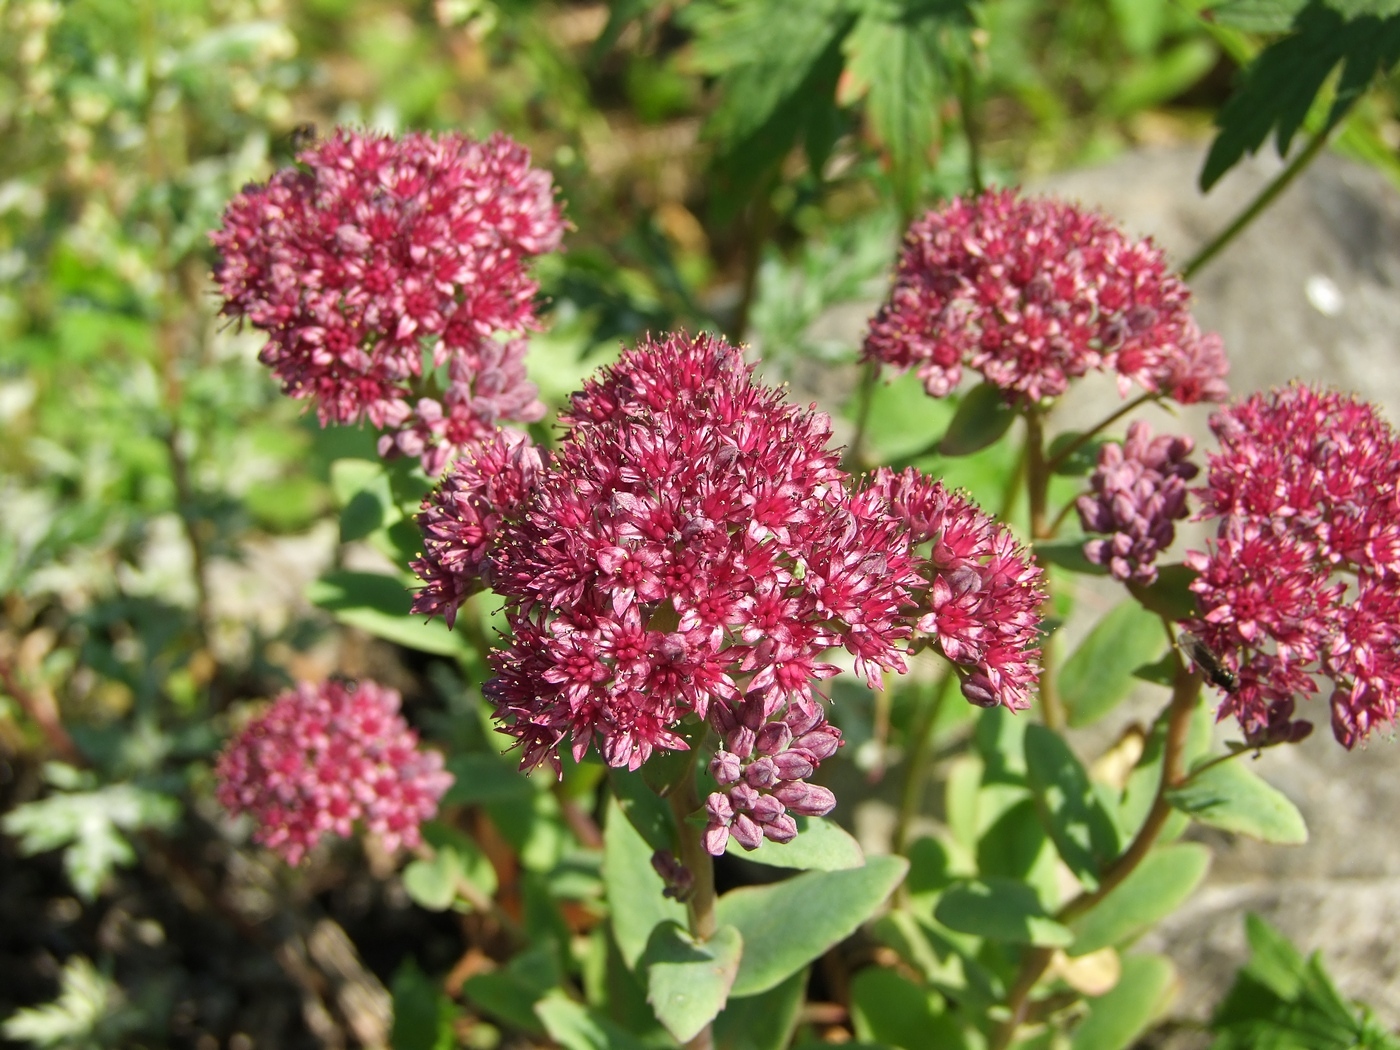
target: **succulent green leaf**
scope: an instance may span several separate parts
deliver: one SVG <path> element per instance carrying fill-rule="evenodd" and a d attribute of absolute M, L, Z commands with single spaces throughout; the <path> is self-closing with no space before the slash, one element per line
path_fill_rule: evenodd
<path fill-rule="evenodd" d="M 679 925 L 667 922 L 657 926 L 652 933 L 640 962 L 646 973 L 648 997 L 657 1018 L 678 1041 L 685 1043 L 695 1037 L 724 1007 L 737 974 L 743 947 L 740 933 L 732 926 L 721 926 L 706 942 L 698 942 Z"/>
<path fill-rule="evenodd" d="M 908 863 L 903 857 L 881 856 L 869 858 L 864 867 L 838 871 L 810 871 L 776 884 L 739 888 L 722 895 L 716 906 L 717 923 L 738 928 L 745 948 L 732 993 L 737 996 L 754 995 L 774 987 L 855 931 L 885 901 L 907 872 Z"/>
<path fill-rule="evenodd" d="M 1123 958 L 1121 975 L 1116 985 L 1104 995 L 1087 1000 L 1088 1014 L 1073 1033 L 1069 1050 L 1126 1050 L 1167 1008 L 1176 991 L 1177 980 L 1174 966 L 1169 959 L 1159 955 L 1130 955 Z"/>
<path fill-rule="evenodd" d="M 1113 818 L 1102 806 L 1082 765 L 1060 735 L 1042 725 L 1030 725 L 1026 732 L 1025 743 L 1029 782 L 1042 820 L 1062 859 L 1087 889 L 1096 889 L 1103 866 L 1115 858 L 1119 850 L 1118 831 Z"/>
<path fill-rule="evenodd" d="M 1222 762 L 1189 777 L 1184 785 L 1168 792 L 1166 797 L 1173 806 L 1200 822 L 1232 832 L 1246 835 L 1269 842 L 1294 845 L 1305 843 L 1308 838 L 1307 828 L 1301 813 L 1288 798 L 1235 759 Z"/>
<path fill-rule="evenodd" d="M 727 849 L 728 853 L 756 863 L 779 868 L 832 871 L 859 868 L 865 864 L 865 856 L 858 843 L 852 836 L 833 821 L 823 818 L 799 816 L 795 818 L 799 831 L 797 837 L 787 843 L 780 844 L 764 839 L 758 848 L 752 851 L 745 850 L 731 836 Z"/>
<path fill-rule="evenodd" d="M 1004 942 L 1054 947 L 1068 946 L 1073 939 L 1071 931 L 1048 914 L 1034 890 L 1024 882 L 1007 878 L 990 877 L 957 882 L 944 892 L 934 912 L 936 920 L 953 930 Z"/>
<path fill-rule="evenodd" d="M 656 927 L 668 922 L 683 926 L 687 921 L 686 909 L 680 902 L 664 896 L 665 882 L 651 864 L 653 849 L 625 816 L 617 800 L 609 801 L 605 821 L 603 877 L 613 930 L 620 953 L 630 969 L 635 970 Z"/>
<path fill-rule="evenodd" d="M 775 987 L 761 994 L 740 998 L 732 996 L 713 1024 L 713 1032 L 716 1050 L 783 1050 L 790 1045 L 806 990 L 808 970 L 804 967 Z"/>
<path fill-rule="evenodd" d="M 377 573 L 334 571 L 308 585 L 307 597 L 312 603 L 331 612 L 340 622 L 405 647 L 436 655 L 457 656 L 467 648 L 467 643 L 438 619 L 426 620 L 411 613 L 412 597 L 411 588 L 397 578 Z"/>
<path fill-rule="evenodd" d="M 1059 691 L 1066 709 L 1070 727 L 1090 725 L 1106 714 L 1129 694 L 1135 682 L 1134 672 L 1139 666 L 1155 661 L 1168 643 L 1160 619 L 1135 601 L 1126 600 L 1109 612 L 1091 631 L 1066 662 L 1059 675 Z"/>
<path fill-rule="evenodd" d="M 1071 923 L 1074 936 L 1067 954 L 1078 956 L 1107 947 L 1121 944 L 1159 922 L 1187 900 L 1205 875 L 1210 859 L 1210 852 L 1206 847 L 1192 842 L 1158 847 L 1150 852 L 1133 872 L 1088 911 Z"/>

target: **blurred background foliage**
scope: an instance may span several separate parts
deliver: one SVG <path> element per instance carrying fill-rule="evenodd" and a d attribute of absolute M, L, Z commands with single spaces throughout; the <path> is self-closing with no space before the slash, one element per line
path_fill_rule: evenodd
<path fill-rule="evenodd" d="M 0 0 L 0 788 L 0 1014 L 45 1002 L 8 1036 L 42 1045 L 218 1045 L 251 1030 L 263 1045 L 334 1045 L 337 1017 L 360 1018 L 373 1041 L 376 999 L 356 1012 L 315 974 L 335 971 L 323 922 L 373 930 L 345 983 L 429 998 L 432 989 L 398 964 L 446 921 L 384 917 L 392 902 L 369 876 L 388 861 L 351 852 L 300 882 L 232 852 L 209 799 L 209 758 L 245 705 L 297 677 L 371 673 L 406 689 L 413 721 L 492 763 L 474 688 L 481 679 L 451 640 L 365 615 L 335 618 L 337 586 L 355 587 L 415 541 L 406 523 L 422 484 L 386 471 L 383 504 L 343 516 L 374 472 L 372 433 L 320 430 L 256 363 L 259 341 L 216 317 L 207 237 L 232 193 L 291 161 L 301 137 L 339 124 L 513 134 L 554 174 L 574 228 L 563 252 L 540 265 L 550 329 L 535 340 L 530 367 L 547 400 L 558 400 L 625 339 L 678 326 L 710 327 L 754 344 L 769 370 L 852 419 L 858 320 L 882 291 L 903 222 L 938 197 L 1099 160 L 1135 146 L 1205 140 L 1238 75 L 1304 5 L 1235 0 L 1203 18 L 1198 0 L 615 0 L 398 0 Z M 876 457 L 914 459 L 948 424 L 909 381 L 880 390 L 868 438 Z M 1394 174 L 1400 131 L 1388 56 L 1379 82 L 1346 111 L 1337 146 Z M 570 821 L 597 774 L 572 771 L 562 791 L 493 796 L 523 855 L 553 849 L 535 832 Z M 953 479 L 994 499 L 1010 463 L 970 456 Z M 1293 126 L 1321 128 L 1333 94 L 1306 98 Z M 307 566 L 332 573 L 305 603 L 294 570 Z M 889 733 L 896 744 L 911 705 L 897 700 Z M 597 888 L 584 863 L 575 890 L 585 898 Z M 271 914 L 283 916 L 271 935 L 248 929 Z M 492 1046 L 489 1024 L 463 1037 Z"/>

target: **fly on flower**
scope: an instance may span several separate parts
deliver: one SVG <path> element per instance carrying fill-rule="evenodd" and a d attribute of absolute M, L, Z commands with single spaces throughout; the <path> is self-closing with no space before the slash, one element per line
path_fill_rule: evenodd
<path fill-rule="evenodd" d="M 1207 647 L 1203 641 L 1190 631 L 1182 630 L 1178 638 L 1178 646 L 1204 676 L 1207 681 L 1227 694 L 1235 692 L 1239 686 L 1239 676 L 1223 664 L 1220 658 Z"/>

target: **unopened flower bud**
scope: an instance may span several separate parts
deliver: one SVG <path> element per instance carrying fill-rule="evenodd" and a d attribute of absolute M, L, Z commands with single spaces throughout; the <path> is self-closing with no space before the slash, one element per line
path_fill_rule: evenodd
<path fill-rule="evenodd" d="M 743 772 L 742 763 L 738 756 L 730 752 L 721 750 L 716 753 L 710 764 L 710 772 L 717 783 L 722 786 L 728 786 L 738 782 Z"/>
<path fill-rule="evenodd" d="M 756 849 L 761 843 L 763 836 L 760 826 L 746 814 L 738 814 L 729 830 L 732 835 L 741 846 L 748 850 Z"/>
<path fill-rule="evenodd" d="M 764 836 L 775 843 L 781 844 L 789 842 L 797 836 L 799 830 L 793 817 L 784 813 L 764 824 L 763 829 Z"/>
<path fill-rule="evenodd" d="M 773 795 L 783 803 L 791 813 L 809 816 L 822 816 L 828 813 L 835 807 L 836 801 L 834 794 L 827 788 L 800 781 L 780 783 L 773 791 Z"/>

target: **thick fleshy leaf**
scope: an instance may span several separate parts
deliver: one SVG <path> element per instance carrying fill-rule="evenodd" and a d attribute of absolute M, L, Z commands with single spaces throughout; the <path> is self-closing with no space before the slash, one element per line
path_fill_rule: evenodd
<path fill-rule="evenodd" d="M 1089 474 L 1096 468 L 1101 450 L 1109 439 L 1102 437 L 1096 437 L 1085 440 L 1081 431 L 1066 431 L 1057 435 L 1051 442 L 1047 451 L 1047 461 L 1052 464 L 1054 473 L 1069 476 L 1081 476 Z M 1065 454 L 1072 445 L 1074 450 Z"/>
<path fill-rule="evenodd" d="M 1274 843 L 1296 845 L 1308 841 L 1308 831 L 1301 813 L 1289 799 L 1237 760 L 1223 762 L 1190 777 L 1186 784 L 1167 793 L 1167 799 L 1175 807 L 1200 822 L 1232 832 Z"/>
<path fill-rule="evenodd" d="M 665 882 L 651 864 L 653 850 L 624 814 L 618 802 L 614 799 L 609 802 L 605 822 L 603 877 L 614 935 L 620 952 L 628 967 L 635 970 L 655 927 L 667 922 L 683 925 L 687 922 L 685 905 L 664 896 Z"/>
<path fill-rule="evenodd" d="M 850 984 L 851 1014 L 857 1040 L 900 1047 L 937 1047 L 941 1050 L 954 1050 L 965 1046 L 961 1031 L 946 1012 L 941 996 L 909 980 L 892 970 L 869 965 L 858 972 Z"/>
<path fill-rule="evenodd" d="M 430 859 L 417 859 L 409 863 L 403 871 L 402 878 L 404 890 L 413 902 L 430 911 L 443 911 L 449 908 L 456 898 L 458 880 L 462 875 L 461 863 L 455 851 L 448 849 L 439 851 Z"/>
<path fill-rule="evenodd" d="M 803 968 L 775 987 L 761 994 L 740 998 L 731 996 L 724 1009 L 715 1020 L 713 1027 L 715 1050 L 782 1050 L 789 1046 L 796 1028 L 807 985 L 808 969 Z"/>
<path fill-rule="evenodd" d="M 447 760 L 446 766 L 455 779 L 442 801 L 443 805 L 481 804 L 509 799 L 527 799 L 535 792 L 535 786 L 514 765 L 492 754 L 469 753 L 453 756 Z"/>
<path fill-rule="evenodd" d="M 1003 436 L 1017 417 L 1016 411 L 1006 403 L 999 388 L 989 383 L 982 383 L 961 396 L 955 415 L 939 446 L 939 452 L 945 456 L 954 457 L 972 454 L 991 445 Z"/>
<path fill-rule="evenodd" d="M 412 597 L 411 587 L 396 578 L 374 573 L 339 571 L 329 573 L 308 585 L 306 595 L 308 600 L 333 614 L 338 621 L 399 645 L 435 655 L 456 656 L 467 650 L 467 643 L 438 619 L 426 620 L 411 613 Z"/>
<path fill-rule="evenodd" d="M 726 849 L 728 853 L 756 863 L 782 868 L 831 871 L 858 868 L 865 864 L 865 856 L 856 840 L 835 822 L 822 818 L 799 816 L 795 818 L 799 831 L 797 838 L 781 845 L 765 839 L 755 851 L 745 851 L 732 836 Z"/>
<path fill-rule="evenodd" d="M 1122 834 L 1122 841 L 1128 841 L 1141 827 L 1152 807 L 1160 785 L 1165 744 L 1169 723 L 1169 711 L 1163 711 L 1154 723 L 1145 743 L 1144 751 L 1129 776 L 1118 809 L 1117 822 Z M 1203 694 L 1197 701 L 1188 729 L 1182 756 L 1188 769 L 1209 749 L 1214 723 L 1213 713 Z M 1189 823 L 1185 815 L 1178 812 L 1171 815 L 1157 842 L 1168 842 L 1179 836 Z"/>
<path fill-rule="evenodd" d="M 382 462 L 348 458 L 334 461 L 330 468 L 331 487 L 340 508 L 340 538 L 343 543 L 365 538 L 380 529 L 386 528 L 401 520 L 403 516 L 394 499 L 388 474 Z"/>
<path fill-rule="evenodd" d="M 1022 882 L 1005 878 L 988 877 L 956 883 L 943 893 L 934 914 L 937 921 L 954 930 L 1004 942 L 1056 947 L 1069 945 L 1073 939 L 1071 931 L 1048 914 L 1033 889 Z"/>
<path fill-rule="evenodd" d="M 646 973 L 648 998 L 657 1018 L 676 1039 L 683 1043 L 693 1038 L 718 1014 L 725 1004 L 737 974 L 743 945 L 739 932 L 733 926 L 721 926 L 705 943 L 698 942 L 676 923 L 663 923 L 653 931 L 640 962 Z"/>
<path fill-rule="evenodd" d="M 882 856 L 869 858 L 865 867 L 839 871 L 811 871 L 776 884 L 740 888 L 724 894 L 717 903 L 716 914 L 718 924 L 735 926 L 743 937 L 744 951 L 732 994 L 738 996 L 754 995 L 774 987 L 855 931 L 885 901 L 907 872 L 909 863 L 902 857 Z"/>
<path fill-rule="evenodd" d="M 1106 714 L 1129 694 L 1135 682 L 1133 673 L 1139 666 L 1155 661 L 1168 643 L 1160 618 L 1134 601 L 1127 600 L 1115 607 L 1092 630 L 1066 662 L 1060 673 L 1058 685 L 1071 727 L 1090 725 Z"/>
<path fill-rule="evenodd" d="M 1077 956 L 1121 943 L 1160 921 L 1184 903 L 1204 877 L 1210 860 L 1210 851 L 1199 843 L 1181 843 L 1158 847 L 1149 853 L 1139 866 L 1090 910 L 1070 924 L 1075 936 L 1067 951 L 1070 956 Z"/>
<path fill-rule="evenodd" d="M 1087 889 L 1096 889 L 1103 866 L 1117 856 L 1119 847 L 1117 825 L 1101 804 L 1084 768 L 1061 736 L 1042 725 L 1030 725 L 1026 732 L 1025 743 L 1028 778 L 1045 827 L 1065 863 Z"/>
<path fill-rule="evenodd" d="M 551 992 L 534 1005 L 534 1011 L 551 1039 L 566 1050 L 648 1050 L 648 1046 L 607 1018 L 571 999 L 560 989 Z"/>
<path fill-rule="evenodd" d="M 1089 1014 L 1075 1030 L 1070 1044 L 1071 1050 L 1125 1050 L 1158 1018 L 1164 1013 L 1175 993 L 1177 983 L 1175 969 L 1170 960 L 1160 955 L 1131 955 L 1123 958 L 1121 975 L 1116 985 L 1101 997 L 1087 999 Z"/>

